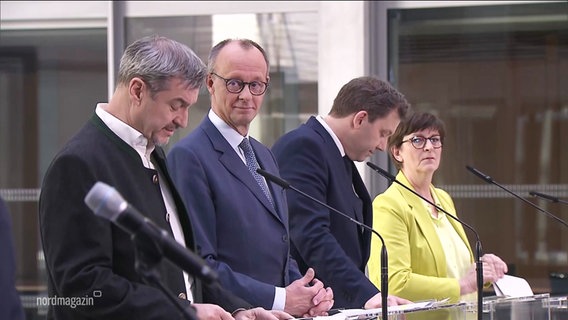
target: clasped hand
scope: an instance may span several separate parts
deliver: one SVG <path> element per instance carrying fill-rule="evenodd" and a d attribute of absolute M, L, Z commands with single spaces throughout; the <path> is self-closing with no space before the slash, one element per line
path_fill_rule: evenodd
<path fill-rule="evenodd" d="M 330 310 L 334 303 L 333 296 L 333 291 L 330 287 L 325 288 L 322 282 L 315 277 L 315 271 L 311 268 L 309 268 L 303 277 L 293 282 L 285 288 L 286 292 L 286 299 L 284 311 L 292 315 L 305 317 L 322 316 L 326 316 L 328 311 Z"/>

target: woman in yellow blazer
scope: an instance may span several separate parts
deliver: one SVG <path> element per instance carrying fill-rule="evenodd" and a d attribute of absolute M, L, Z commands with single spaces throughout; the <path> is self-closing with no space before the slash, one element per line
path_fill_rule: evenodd
<path fill-rule="evenodd" d="M 381 234 L 385 241 L 389 256 L 389 293 L 413 301 L 449 298 L 452 303 L 462 300 L 475 300 L 476 278 L 473 254 L 462 226 L 428 203 L 394 182 L 385 192 L 377 196 L 373 202 L 373 228 Z M 453 215 L 457 214 L 451 197 L 444 191 L 432 186 L 432 178 L 440 163 L 445 132 L 443 122 L 432 114 L 417 112 L 401 122 L 395 132 L 389 139 L 388 149 L 391 157 L 398 168 L 397 180 Z M 484 273 L 484 282 L 493 282 L 502 277 L 507 271 L 507 265 L 498 257 L 492 254 L 487 254 L 482 257 Z M 368 265 L 370 280 L 380 288 L 380 251 L 382 243 L 373 237 L 371 255 Z"/>

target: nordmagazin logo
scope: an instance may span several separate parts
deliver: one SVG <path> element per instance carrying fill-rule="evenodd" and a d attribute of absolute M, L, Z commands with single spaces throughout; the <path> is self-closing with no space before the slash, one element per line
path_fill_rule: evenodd
<path fill-rule="evenodd" d="M 102 296 L 102 292 L 99 290 L 94 290 L 92 296 L 76 297 L 51 296 L 39 297 L 36 298 L 36 304 L 39 306 L 66 306 L 74 309 L 78 306 L 94 306 L 94 299 Z"/>

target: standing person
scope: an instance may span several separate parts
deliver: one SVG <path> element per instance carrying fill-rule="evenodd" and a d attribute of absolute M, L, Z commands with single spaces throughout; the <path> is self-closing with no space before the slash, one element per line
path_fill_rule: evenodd
<path fill-rule="evenodd" d="M 0 253 L 2 254 L 3 260 L 0 264 L 0 319 L 22 320 L 25 318 L 19 294 L 15 286 L 15 261 L 11 223 L 7 206 L 5 205 L 4 201 L 0 196 Z"/>
<path fill-rule="evenodd" d="M 304 124 L 281 137 L 272 148 L 280 167 L 281 176 L 295 187 L 366 225 L 372 226 L 372 212 L 371 199 L 353 161 L 363 161 L 377 150 L 384 150 L 388 138 L 395 130 L 401 118 L 404 117 L 409 105 L 404 96 L 386 82 L 372 77 L 360 77 L 351 80 L 341 88 L 327 116 L 313 116 Z M 322 281 L 328 284 L 334 291 L 336 308 L 377 308 L 381 306 L 381 294 L 365 275 L 365 267 L 369 257 L 371 233 L 317 203 L 290 190 L 287 194 L 290 213 L 290 230 L 293 247 L 293 254 L 302 271 L 312 265 Z M 395 297 L 389 297 L 389 304 L 406 303 Z"/>
<path fill-rule="evenodd" d="M 254 171 L 253 165 L 278 175 L 278 167 L 270 150 L 249 135 L 249 126 L 259 112 L 269 81 L 269 64 L 265 50 L 251 39 L 227 39 L 214 46 L 210 53 L 206 83 L 211 99 L 211 109 L 198 127 L 174 146 L 168 155 L 168 167 L 195 224 L 196 238 L 202 257 L 208 261 L 219 274 L 221 284 L 252 304 L 269 309 L 283 310 L 295 316 L 325 314 L 333 303 L 333 292 L 314 277 L 314 271 L 309 269 L 302 278 L 295 261 L 290 257 L 288 222 L 288 210 L 285 197 L 274 184 L 268 183 Z"/>
<path fill-rule="evenodd" d="M 176 129 L 187 126 L 189 108 L 196 103 L 200 87 L 206 75 L 205 65 L 187 46 L 166 38 L 153 36 L 140 39 L 127 47 L 121 59 L 116 89 L 109 103 L 98 103 L 92 117 L 66 144 L 50 164 L 43 181 L 39 203 L 40 230 L 47 268 L 49 297 L 72 299 L 90 297 L 93 304 L 72 306 L 50 304 L 47 319 L 180 319 L 181 313 L 158 288 L 145 284 L 135 268 L 135 247 L 130 235 L 110 222 L 94 215 L 84 202 L 85 195 L 98 180 L 112 186 L 133 206 L 143 211 L 146 217 L 189 249 L 195 249 L 192 226 L 182 201 L 172 183 L 166 167 L 165 155 L 162 149 Z M 219 288 L 203 284 L 203 291 L 200 281 L 166 260 L 156 265 L 156 271 L 166 288 L 180 298 L 179 302 L 187 308 L 193 307 L 201 320 L 232 320 L 232 311 L 237 319 L 276 319 L 274 315 L 260 308 L 247 310 L 251 305 Z M 202 301 L 203 293 L 203 301 L 218 303 L 228 311 L 214 304 L 192 303 Z"/>
<path fill-rule="evenodd" d="M 454 303 L 460 300 L 474 299 L 477 286 L 474 259 L 470 246 L 462 225 L 394 182 L 385 192 L 377 196 L 373 202 L 374 228 L 383 236 L 389 252 L 389 288 L 392 293 L 411 300 L 443 299 L 448 298 Z M 399 170 L 396 179 L 451 214 L 457 216 L 455 207 L 449 194 L 433 185 L 432 179 L 440 163 L 445 136 L 444 123 L 433 114 L 416 112 L 401 123 L 394 134 L 389 138 L 388 147 L 391 158 Z M 507 265 L 498 257 L 492 254 L 486 254 L 482 257 L 483 265 L 483 277 L 485 282 L 493 282 L 504 276 L 507 271 Z M 369 269 L 370 278 L 376 285 L 380 285 L 380 242 L 373 240 Z"/>

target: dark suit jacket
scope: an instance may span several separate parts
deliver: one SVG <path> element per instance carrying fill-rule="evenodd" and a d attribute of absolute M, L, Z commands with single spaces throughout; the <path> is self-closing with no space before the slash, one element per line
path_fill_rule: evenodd
<path fill-rule="evenodd" d="M 287 208 L 286 199 L 282 189 L 268 182 L 276 209 L 270 203 L 239 156 L 206 115 L 200 125 L 174 146 L 168 155 L 168 165 L 174 181 L 192 217 L 199 252 L 219 274 L 221 285 L 254 305 L 270 309 L 274 301 L 275 286 L 286 286 L 292 281 L 300 277 L 295 261 L 290 258 Z M 274 158 L 268 148 L 251 138 L 250 141 L 261 168 L 277 175 L 278 169 Z"/>
<path fill-rule="evenodd" d="M 293 246 L 292 253 L 302 272 L 308 267 L 314 267 L 318 278 L 334 290 L 335 308 L 361 308 L 367 300 L 380 291 L 368 279 L 364 273 L 370 250 L 370 232 L 364 232 L 355 224 L 315 202 L 304 197 L 290 189 L 287 194 L 290 214 L 290 230 Z M 372 226 L 372 206 L 370 197 L 358 172 L 354 182 L 333 139 L 315 117 L 311 117 L 305 124 L 281 137 L 274 145 L 272 150 L 279 164 L 281 177 L 289 182 L 298 189 L 337 209 L 352 218 L 369 226 Z M 358 190 L 360 199 L 355 195 L 352 185 Z"/>
<path fill-rule="evenodd" d="M 0 198 L 0 253 L 2 256 L 2 261 L 0 264 L 0 319 L 20 320 L 24 320 L 24 315 L 21 302 L 20 297 L 15 287 L 15 263 L 13 242 L 11 224 L 8 210 L 2 198 Z"/>
<path fill-rule="evenodd" d="M 65 145 L 52 162 L 44 178 L 39 205 L 40 229 L 48 274 L 48 297 L 93 297 L 94 305 L 73 307 L 49 305 L 48 318 L 65 319 L 180 319 L 180 314 L 172 303 L 156 288 L 145 284 L 134 268 L 134 247 L 129 235 L 110 222 L 94 215 L 84 202 L 84 198 L 95 182 L 101 181 L 115 187 L 126 201 L 139 210 L 160 227 L 173 234 L 165 218 L 166 210 L 158 183 L 169 183 L 172 194 L 175 200 L 187 247 L 192 249 L 194 244 L 192 228 L 186 210 L 173 185 L 167 181 L 158 181 L 157 171 L 145 168 L 136 151 L 113 133 L 95 114 L 76 135 Z M 181 269 L 165 260 L 156 267 L 163 283 L 175 296 L 186 291 Z M 217 289 L 203 290 L 203 298 L 217 302 L 231 311 L 237 306 L 249 307 L 245 302 L 231 296 L 213 296 Z M 168 177 L 164 154 L 159 147 L 151 154 L 158 168 Z M 197 303 L 201 300 L 201 282 L 197 278 L 194 296 Z M 189 301 L 180 299 L 182 303 L 189 307 Z"/>

